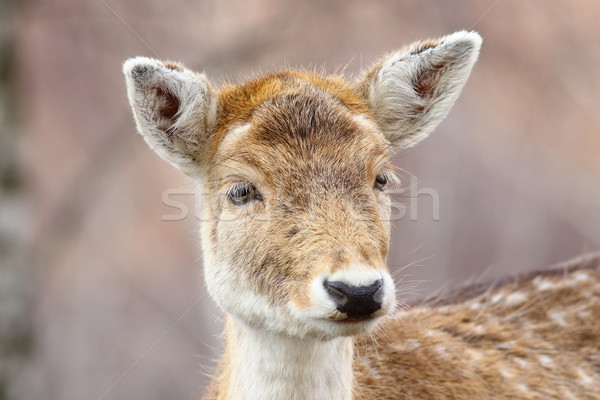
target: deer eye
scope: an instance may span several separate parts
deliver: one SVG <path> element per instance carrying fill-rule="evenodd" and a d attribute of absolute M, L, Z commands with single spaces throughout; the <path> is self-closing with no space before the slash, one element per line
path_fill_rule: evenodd
<path fill-rule="evenodd" d="M 379 174 L 378 174 L 375 180 L 375 188 L 382 191 L 384 190 L 388 182 L 388 177 L 386 173 L 381 173 Z"/>
<path fill-rule="evenodd" d="M 253 184 L 247 183 L 239 184 L 230 188 L 227 193 L 228 200 L 235 205 L 243 205 L 248 203 L 254 200 L 262 200 L 262 198 L 256 189 Z"/>

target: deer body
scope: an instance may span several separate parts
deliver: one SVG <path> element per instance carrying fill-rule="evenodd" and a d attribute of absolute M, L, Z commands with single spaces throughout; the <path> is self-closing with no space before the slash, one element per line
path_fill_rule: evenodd
<path fill-rule="evenodd" d="M 557 306 L 547 323 L 519 319 L 537 317 L 548 293 L 567 299 L 574 282 L 585 282 L 590 298 L 598 297 L 598 271 L 592 270 L 557 281 L 555 277 L 538 285 L 534 279 L 517 288 L 500 287 L 465 301 L 447 305 L 423 304 L 393 316 L 395 297 L 394 283 L 386 268 L 390 228 L 389 183 L 395 179 L 390 161 L 393 150 L 410 146 L 427 136 L 447 114 L 467 79 L 479 53 L 481 38 L 474 32 L 458 32 L 440 39 L 417 43 L 389 55 L 355 81 L 299 71 L 276 72 L 238 86 L 228 85 L 217 91 L 205 77 L 176 64 L 140 57 L 124 63 L 129 98 L 139 131 L 155 152 L 193 178 L 201 195 L 201 231 L 205 282 L 212 298 L 226 314 L 225 351 L 206 399 L 287 400 L 542 398 L 549 392 L 559 398 L 598 398 L 598 314 L 598 304 L 589 301 L 581 313 L 581 329 L 572 331 L 570 317 Z M 585 335 L 572 341 L 558 340 L 570 334 Z M 552 292 L 537 291 L 539 285 L 552 287 Z"/>
<path fill-rule="evenodd" d="M 356 399 L 600 399 L 600 256 L 577 259 L 551 269 L 516 277 L 494 285 L 480 285 L 464 288 L 413 307 L 380 324 L 377 334 L 364 337 L 358 340 L 355 353 Z"/>

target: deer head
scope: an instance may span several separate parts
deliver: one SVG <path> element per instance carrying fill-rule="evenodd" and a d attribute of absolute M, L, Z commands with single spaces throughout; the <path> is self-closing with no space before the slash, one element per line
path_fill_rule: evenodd
<path fill-rule="evenodd" d="M 267 75 L 239 86 L 225 86 L 217 91 L 204 75 L 193 72 L 178 64 L 140 57 L 128 60 L 124 65 L 129 98 L 137 126 L 147 143 L 162 157 L 193 178 L 201 195 L 200 207 L 203 221 L 201 230 L 206 286 L 218 305 L 237 320 L 250 326 L 299 337 L 331 338 L 363 333 L 394 308 L 394 284 L 385 266 L 388 251 L 390 202 L 386 187 L 395 176 L 389 160 L 393 150 L 411 146 L 426 137 L 446 115 L 459 94 L 477 58 L 482 40 L 477 33 L 463 31 L 435 40 L 417 43 L 388 55 L 356 81 L 296 71 L 285 71 Z"/>

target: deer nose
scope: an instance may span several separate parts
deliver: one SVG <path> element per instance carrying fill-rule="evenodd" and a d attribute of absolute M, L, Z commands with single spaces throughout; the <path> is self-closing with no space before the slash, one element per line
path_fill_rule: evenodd
<path fill-rule="evenodd" d="M 339 281 L 328 282 L 326 279 L 323 283 L 325 289 L 336 305 L 338 311 L 346 314 L 350 318 L 364 318 L 369 316 L 381 308 L 383 296 L 382 280 L 378 279 L 372 284 L 368 286 L 350 286 L 343 282 Z"/>

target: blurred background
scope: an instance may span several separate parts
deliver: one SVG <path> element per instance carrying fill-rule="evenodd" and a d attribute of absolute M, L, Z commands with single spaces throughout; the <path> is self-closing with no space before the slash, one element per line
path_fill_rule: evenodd
<path fill-rule="evenodd" d="M 121 65 L 126 58 L 138 55 L 181 61 L 189 67 L 204 71 L 217 82 L 237 81 L 280 65 L 325 66 L 330 72 L 345 66 L 348 73 L 356 74 L 386 52 L 418 39 L 438 36 L 462 29 L 476 29 L 485 38 L 481 58 L 454 109 L 429 140 L 395 157 L 406 184 L 414 188 L 399 198 L 418 213 L 395 222 L 389 264 L 394 271 L 406 266 L 396 277 L 415 287 L 403 297 L 423 296 L 476 279 L 491 279 L 511 273 L 540 268 L 600 248 L 600 28 L 600 1 L 518 1 L 512 0 L 464 1 L 246 0 L 150 1 L 2 0 L 0 10 L 0 400 L 200 399 L 219 352 L 220 315 L 203 291 L 195 218 L 165 222 L 161 217 L 173 211 L 162 202 L 165 190 L 185 191 L 191 186 L 185 176 L 153 155 L 135 131 L 125 93 Z M 431 191 L 439 196 L 439 219 L 435 216 Z M 193 205 L 191 196 L 179 195 L 178 200 Z"/>

